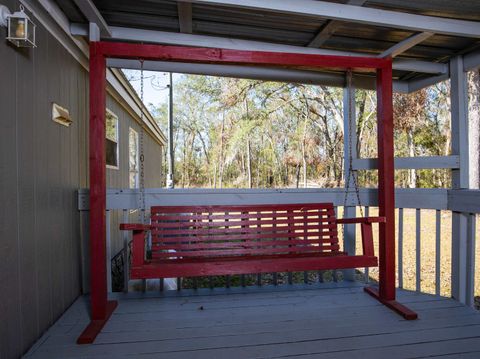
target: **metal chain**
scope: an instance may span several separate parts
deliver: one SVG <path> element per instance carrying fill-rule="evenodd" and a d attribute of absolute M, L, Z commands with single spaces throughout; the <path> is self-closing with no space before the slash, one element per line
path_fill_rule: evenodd
<path fill-rule="evenodd" d="M 142 59 L 140 60 L 141 68 L 140 90 L 141 104 L 141 112 L 140 117 L 141 121 L 140 128 L 141 126 L 140 141 L 140 154 L 139 158 L 140 162 L 140 174 L 139 178 L 140 196 L 140 218 L 142 224 L 146 224 L 146 216 L 145 214 L 146 210 L 145 189 L 144 166 L 144 113 L 143 109 L 144 99 L 144 60 Z"/>
<path fill-rule="evenodd" d="M 348 143 L 349 157 L 348 178 L 346 178 L 345 188 L 344 209 L 344 217 L 345 215 L 345 208 L 347 204 L 347 200 L 348 194 L 350 187 L 350 179 L 352 178 L 356 195 L 358 205 L 360 208 L 360 213 L 362 218 L 364 216 L 363 212 L 363 208 L 361 203 L 359 190 L 356 173 L 353 168 L 353 159 L 352 155 L 353 151 L 352 149 L 353 145 L 352 142 L 353 120 L 353 105 L 355 102 L 355 95 L 353 90 L 352 81 L 352 71 L 349 69 L 347 72 L 347 80 L 348 102 L 348 135 L 349 133 Z"/>

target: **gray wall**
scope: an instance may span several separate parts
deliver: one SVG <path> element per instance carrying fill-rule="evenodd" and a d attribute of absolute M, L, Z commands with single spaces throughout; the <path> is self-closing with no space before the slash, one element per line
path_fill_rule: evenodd
<path fill-rule="evenodd" d="M 81 269 L 79 213 L 77 209 L 76 190 L 88 186 L 87 158 L 88 74 L 46 30 L 37 26 L 37 48 L 22 50 L 10 46 L 5 40 L 5 28 L 0 27 L 0 256 L 0 358 L 16 358 L 26 351 L 43 332 L 50 326 L 81 293 Z M 53 101 L 69 109 L 74 121 L 68 129 L 51 121 L 51 105 Z M 108 171 L 108 184 L 118 187 L 128 184 L 128 166 L 122 157 L 120 171 Z M 152 169 L 160 174 L 160 146 L 150 140 L 146 157 L 158 150 Z M 122 123 L 132 122 L 125 111 L 110 98 L 109 105 L 121 118 Z M 2 0 L 11 10 L 18 9 L 18 1 Z M 156 180 L 146 181 L 150 185 L 160 186 L 160 175 Z M 122 155 L 126 157 L 126 141 L 121 141 Z"/>

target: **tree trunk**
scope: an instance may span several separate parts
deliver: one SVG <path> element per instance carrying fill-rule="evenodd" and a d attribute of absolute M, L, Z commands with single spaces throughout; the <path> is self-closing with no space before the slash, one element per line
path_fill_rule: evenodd
<path fill-rule="evenodd" d="M 296 188 L 299 188 L 300 174 L 300 166 L 299 162 L 296 166 Z"/>
<path fill-rule="evenodd" d="M 222 188 L 223 184 L 224 163 L 224 155 L 223 151 L 224 143 L 224 134 L 225 120 L 225 116 L 223 113 L 222 120 L 221 132 L 220 141 L 220 149 L 219 178 L 219 188 Z"/>
<path fill-rule="evenodd" d="M 182 174 L 182 188 L 185 188 L 186 166 L 186 148 L 187 150 L 186 135 L 184 129 L 183 131 L 183 155 Z"/>
<path fill-rule="evenodd" d="M 250 139 L 247 139 L 247 162 L 248 180 L 248 184 L 249 188 L 252 188 L 253 185 L 252 180 L 251 158 L 251 148 Z"/>
<path fill-rule="evenodd" d="M 215 162 L 214 165 L 213 182 L 213 188 L 216 188 L 217 184 L 217 162 Z"/>
<path fill-rule="evenodd" d="M 303 175 L 303 187 L 306 188 L 307 188 L 307 168 L 306 149 L 306 131 L 307 123 L 305 120 L 304 127 L 302 143 L 302 155 Z"/>

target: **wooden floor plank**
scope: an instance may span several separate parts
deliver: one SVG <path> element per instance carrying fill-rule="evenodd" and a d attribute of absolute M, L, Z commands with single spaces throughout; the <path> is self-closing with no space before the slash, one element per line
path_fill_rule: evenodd
<path fill-rule="evenodd" d="M 121 299 L 118 309 L 107 324 L 94 345 L 77 346 L 74 341 L 88 320 L 87 300 L 80 298 L 50 330 L 40 339 L 27 356 L 33 358 L 78 358 L 82 357 L 103 358 L 145 357 L 178 358 L 268 358 L 283 357 L 348 358 L 356 357 L 385 358 L 387 351 L 395 351 L 395 356 L 387 355 L 389 359 L 438 355 L 462 355 L 466 358 L 480 349 L 475 333 L 480 333 L 480 314 L 450 299 L 398 290 L 398 299 L 420 313 L 420 319 L 416 321 L 406 321 L 365 294 L 361 287 L 344 285 L 311 291 L 308 287 L 293 291 L 275 290 L 267 291 L 246 289 L 247 295 L 217 291 L 216 295 L 166 296 L 148 298 L 137 296 Z M 439 351 L 445 342 L 449 342 L 451 350 Z M 405 347 L 409 355 L 402 356 Z"/>

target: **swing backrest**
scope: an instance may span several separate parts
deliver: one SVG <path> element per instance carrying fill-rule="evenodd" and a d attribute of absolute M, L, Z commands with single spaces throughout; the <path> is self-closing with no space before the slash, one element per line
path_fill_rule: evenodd
<path fill-rule="evenodd" d="M 304 254 L 309 255 L 316 253 L 324 255 L 335 254 L 339 251 L 335 211 L 332 203 L 322 203 L 318 204 L 289 204 L 245 205 L 225 206 L 221 205 L 203 206 L 157 206 L 151 208 L 152 259 L 163 260 L 175 259 L 192 260 L 209 257 L 268 256 L 289 255 L 296 256 Z"/>

